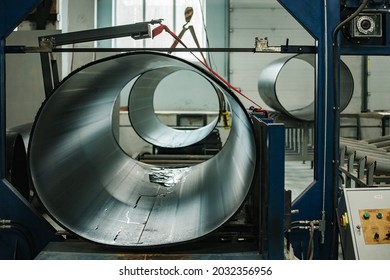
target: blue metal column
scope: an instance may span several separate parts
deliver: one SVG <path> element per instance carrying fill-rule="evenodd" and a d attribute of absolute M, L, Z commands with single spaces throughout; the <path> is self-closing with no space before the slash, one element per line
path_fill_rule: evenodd
<path fill-rule="evenodd" d="M 335 123 L 334 80 L 333 56 L 332 47 L 332 32 L 340 21 L 340 5 L 339 0 L 278 0 L 289 12 L 315 39 L 318 45 L 316 90 L 315 103 L 315 145 L 314 168 L 314 181 L 293 203 L 293 209 L 299 210 L 299 214 L 293 216 L 293 220 L 320 220 L 320 233 L 315 235 L 314 240 L 320 240 L 315 244 L 314 259 L 333 259 L 337 250 L 337 234 L 332 230 L 336 227 L 332 220 L 335 209 L 334 196 L 338 187 L 333 183 L 338 167 L 338 161 L 333 155 L 339 144 L 335 139 L 335 129 L 339 129 Z M 308 236 L 307 232 L 294 232 L 292 234 L 292 242 L 294 249 L 302 258 L 306 258 Z"/>
<path fill-rule="evenodd" d="M 6 170 L 6 148 L 5 133 L 6 129 L 5 118 L 5 88 L 5 39 L 23 19 L 39 4 L 40 0 L 1 0 L 0 3 L 0 121 L 0 206 L 0 259 L 9 259 L 13 258 L 22 259 L 27 259 L 34 258 L 37 253 L 51 240 L 60 240 L 55 235 L 55 230 L 40 215 L 10 184 L 5 178 Z"/>
<path fill-rule="evenodd" d="M 284 260 L 284 234 L 283 236 L 284 228 L 284 193 L 284 172 L 285 152 L 284 148 L 285 140 L 285 128 L 283 124 L 275 124 L 271 123 L 267 125 L 267 160 L 268 165 L 266 177 L 268 178 L 268 194 L 267 229 L 268 227 L 267 234 L 269 235 L 267 247 L 267 259 L 276 260 Z"/>
<path fill-rule="evenodd" d="M 272 119 L 266 118 L 262 115 L 253 113 L 253 120 L 257 142 L 259 147 L 257 151 L 257 175 L 254 181 L 255 190 L 259 190 L 259 192 L 254 192 L 255 200 L 261 208 L 254 210 L 259 212 L 259 249 L 264 259 L 275 260 L 283 260 L 285 256 L 285 234 L 285 175 L 285 129 L 284 124 L 274 123 Z"/>

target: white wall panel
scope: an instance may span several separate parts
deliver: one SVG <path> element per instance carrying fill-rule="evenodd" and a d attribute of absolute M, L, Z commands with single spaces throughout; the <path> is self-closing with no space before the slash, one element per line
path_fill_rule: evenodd
<path fill-rule="evenodd" d="M 247 48 L 254 47 L 256 37 L 262 38 L 267 37 L 270 45 L 280 46 L 285 44 L 288 37 L 289 43 L 293 45 L 314 45 L 314 39 L 283 9 L 278 8 L 252 9 L 247 9 L 233 8 L 230 14 L 231 19 L 230 34 L 230 47 L 235 48 Z M 283 56 L 292 56 L 292 54 L 252 53 L 230 53 L 230 82 L 235 86 L 241 89 L 244 94 L 261 106 L 267 109 L 270 109 L 260 98 L 257 88 L 257 84 L 259 76 L 262 70 L 273 61 Z M 244 106 L 250 106 L 254 104 L 242 98 Z M 285 82 L 293 82 L 294 76 L 289 79 Z"/>
<path fill-rule="evenodd" d="M 249 9 L 247 5 L 249 0 L 245 0 L 242 4 L 238 4 L 239 1 L 232 1 L 230 13 L 230 48 L 247 48 L 254 47 L 256 37 L 261 38 L 268 38 L 270 46 L 277 46 L 284 45 L 288 37 L 290 45 L 315 45 L 315 41 L 305 29 L 285 10 L 278 3 L 274 8 L 270 8 L 269 1 L 264 0 L 262 6 L 261 3 L 253 8 Z M 260 105 L 269 110 L 259 96 L 257 88 L 258 78 L 262 69 L 266 67 L 273 61 L 283 56 L 293 56 L 293 54 L 241 53 L 230 53 L 230 82 L 235 86 L 241 89 L 243 93 Z M 356 113 L 360 112 L 361 106 L 361 69 L 362 64 L 360 57 L 351 56 L 342 58 L 351 71 L 355 82 L 354 95 L 348 107 L 344 112 L 352 113 Z M 282 87 L 287 89 L 290 84 L 296 83 L 296 75 L 291 75 L 291 78 L 284 78 Z M 291 100 L 292 106 L 296 106 L 296 95 L 291 93 Z M 244 100 L 243 102 L 245 106 L 254 105 Z M 300 70 L 297 69 L 298 76 Z"/>
<path fill-rule="evenodd" d="M 10 128 L 28 123 L 32 123 L 45 97 L 40 57 L 36 52 L 32 54 L 10 54 L 6 56 L 6 127 Z M 16 31 L 10 34 L 6 41 L 8 45 L 13 45 L 38 46 L 38 37 L 62 33 L 58 30 L 32 30 L 30 31 Z M 61 57 L 58 53 L 53 55 L 58 61 L 58 67 L 61 75 Z"/>
<path fill-rule="evenodd" d="M 230 10 L 231 14 L 231 27 L 241 29 L 263 29 L 267 30 L 278 29 L 288 29 L 292 30 L 301 29 L 301 26 L 295 20 L 286 10 L 282 9 L 257 8 L 245 9 L 234 8 Z"/>
<path fill-rule="evenodd" d="M 370 111 L 381 111 L 385 110 L 389 112 L 390 108 L 390 57 L 387 56 L 383 57 L 369 57 L 369 65 L 368 69 L 369 73 L 368 80 L 368 92 L 369 90 L 368 105 Z"/>

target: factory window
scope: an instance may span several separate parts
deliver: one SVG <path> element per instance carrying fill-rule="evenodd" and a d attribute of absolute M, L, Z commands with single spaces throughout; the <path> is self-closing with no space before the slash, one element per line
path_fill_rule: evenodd
<path fill-rule="evenodd" d="M 205 36 L 204 9 L 204 0 L 163 0 L 115 0 L 113 3 L 114 18 L 113 16 L 114 25 L 121 25 L 144 21 L 149 21 L 153 19 L 163 19 L 163 24 L 168 26 L 175 34 L 179 35 L 186 23 L 185 13 L 186 7 L 192 7 L 193 13 L 191 19 L 186 27 L 193 25 L 195 34 L 200 46 L 204 47 Z M 153 39 L 139 40 L 134 40 L 129 37 L 116 39 L 114 43 L 114 47 L 149 48 L 170 48 L 175 40 L 170 34 L 164 32 Z M 188 48 L 196 47 L 195 41 L 191 34 L 191 30 L 186 30 L 182 38 Z M 179 56 L 186 59 L 194 60 L 194 57 L 189 53 L 176 52 L 175 55 Z M 158 26 L 152 25 L 152 29 Z M 180 43 L 177 47 L 181 47 Z"/>

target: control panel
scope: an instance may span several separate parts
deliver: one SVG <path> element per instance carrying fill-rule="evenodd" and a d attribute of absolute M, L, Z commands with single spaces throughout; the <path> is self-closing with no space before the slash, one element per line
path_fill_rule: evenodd
<path fill-rule="evenodd" d="M 390 244 L 390 208 L 385 209 L 364 209 L 359 211 L 361 226 L 362 233 L 366 244 Z"/>
<path fill-rule="evenodd" d="M 390 188 L 352 188 L 343 190 L 337 210 L 339 220 L 340 237 L 344 258 L 347 259 L 390 259 Z"/>

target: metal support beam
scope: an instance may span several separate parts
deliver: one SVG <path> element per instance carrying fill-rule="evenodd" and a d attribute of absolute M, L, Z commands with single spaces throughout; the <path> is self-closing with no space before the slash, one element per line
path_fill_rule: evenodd
<path fill-rule="evenodd" d="M 334 140 L 335 132 L 340 127 L 335 127 L 335 109 L 334 83 L 333 79 L 334 73 L 332 43 L 332 33 L 340 20 L 339 0 L 278 0 L 282 5 L 313 37 L 318 45 L 315 106 L 316 110 L 315 123 L 315 132 L 314 181 L 293 203 L 293 209 L 299 210 L 299 214 L 293 217 L 297 220 L 320 220 L 320 235 L 314 238 L 319 241 L 315 246 L 314 259 L 334 259 L 337 255 L 337 232 L 333 232 L 334 224 L 335 198 L 338 187 L 334 184 L 335 172 L 338 168 L 338 159 L 333 156 L 338 148 Z M 295 251 L 303 250 L 301 256 L 305 257 L 308 237 L 306 233 L 293 233 L 292 240 Z"/>
<path fill-rule="evenodd" d="M 5 164 L 6 160 L 5 153 L 6 150 L 5 145 L 5 93 L 5 52 L 4 54 L 5 46 L 5 39 L 1 37 L 0 42 L 0 121 L 1 119 L 0 127 L 0 131 L 1 135 L 0 140 L 0 152 L 1 156 L 0 161 L 0 174 L 1 178 L 4 178 L 6 173 L 5 172 L 6 168 Z"/>
<path fill-rule="evenodd" d="M 0 3 L 0 38 L 5 39 L 17 26 L 42 0 L 2 0 Z"/>
<path fill-rule="evenodd" d="M 285 181 L 284 173 L 285 151 L 284 147 L 285 143 L 285 128 L 283 124 L 279 123 L 273 123 L 273 120 L 260 118 L 254 115 L 253 120 L 259 147 L 258 154 L 259 159 L 256 172 L 258 175 L 254 184 L 259 186 L 260 193 L 258 195 L 260 199 L 259 208 L 259 219 L 260 223 L 259 232 L 259 250 L 265 259 L 278 260 L 284 259 L 284 239 L 285 225 L 290 223 L 291 207 L 291 198 L 285 197 L 285 191 L 284 187 Z M 290 213 L 287 213 L 289 209 Z"/>
<path fill-rule="evenodd" d="M 0 220 L 3 225 L 0 231 L 1 236 L 0 239 L 0 259 L 8 259 L 12 258 L 25 259 L 33 258 L 50 240 L 60 240 L 55 235 L 54 229 L 44 220 L 14 188 L 5 178 L 6 174 L 6 152 L 5 131 L 6 131 L 5 120 L 5 39 L 24 18 L 39 4 L 40 0 L 2 0 L 0 3 L 0 120 L 0 203 Z"/>
<path fill-rule="evenodd" d="M 269 189 L 268 194 L 268 213 L 266 222 L 268 229 L 268 234 L 270 237 L 268 244 L 268 259 L 284 259 L 284 212 L 285 208 L 284 193 L 284 176 L 280 176 L 280 172 L 284 174 L 284 156 L 285 158 L 284 150 L 285 132 L 284 125 L 280 124 L 269 124 L 267 129 L 268 133 L 267 137 L 268 143 L 267 151 L 268 163 L 268 172 L 267 176 L 270 180 L 268 186 Z"/>

